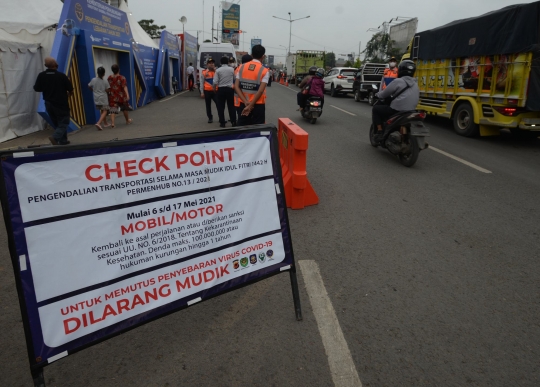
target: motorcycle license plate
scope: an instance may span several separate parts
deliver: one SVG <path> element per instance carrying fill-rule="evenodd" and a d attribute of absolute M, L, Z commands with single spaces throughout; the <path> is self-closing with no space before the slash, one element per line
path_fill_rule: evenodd
<path fill-rule="evenodd" d="M 310 110 L 313 111 L 322 111 L 322 108 L 318 107 L 311 107 Z"/>
<path fill-rule="evenodd" d="M 411 134 L 414 136 L 429 136 L 429 129 L 425 126 L 424 126 L 423 122 L 419 121 L 413 121 L 410 126 Z"/>

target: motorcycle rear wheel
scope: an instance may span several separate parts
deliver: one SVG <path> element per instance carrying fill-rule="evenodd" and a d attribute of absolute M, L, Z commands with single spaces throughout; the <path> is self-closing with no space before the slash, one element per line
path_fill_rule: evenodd
<path fill-rule="evenodd" d="M 401 164 L 407 167 L 412 167 L 416 162 L 418 158 L 420 151 L 416 137 L 412 136 L 409 136 L 410 146 L 410 153 L 407 155 L 403 154 L 399 154 L 399 157 Z"/>

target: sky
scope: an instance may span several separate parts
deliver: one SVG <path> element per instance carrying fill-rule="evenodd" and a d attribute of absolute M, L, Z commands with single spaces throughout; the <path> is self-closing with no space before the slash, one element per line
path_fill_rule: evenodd
<path fill-rule="evenodd" d="M 351 0 L 330 1 L 326 0 L 295 1 L 291 0 L 240 0 L 240 29 L 246 32 L 242 36 L 239 50 L 249 51 L 251 38 L 260 38 L 266 49 L 266 55 L 275 55 L 275 64 L 284 61 L 289 43 L 289 22 L 273 18 L 273 16 L 288 19 L 288 11 L 294 19 L 311 16 L 292 23 L 291 52 L 298 50 L 320 50 L 333 51 L 337 57 L 353 52 L 357 55 L 361 43 L 361 50 L 365 50 L 365 45 L 374 33 L 366 31 L 371 28 L 377 29 L 382 23 L 396 17 L 418 17 L 418 32 L 438 27 L 455 20 L 477 16 L 509 5 L 534 2 L 530 0 L 388 0 L 383 1 Z M 136 19 L 154 19 L 156 24 L 165 25 L 167 30 L 173 33 L 182 33 L 182 25 L 179 20 L 183 15 L 188 19 L 184 29 L 195 37 L 199 29 L 199 42 L 202 42 L 203 30 L 205 39 L 211 39 L 212 17 L 212 7 L 214 7 L 214 19 L 215 29 L 221 18 L 219 13 L 220 0 L 128 0 L 128 5 Z"/>

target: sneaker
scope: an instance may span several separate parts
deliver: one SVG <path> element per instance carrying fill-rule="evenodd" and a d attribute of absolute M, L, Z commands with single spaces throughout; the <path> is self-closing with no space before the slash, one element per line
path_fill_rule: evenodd
<path fill-rule="evenodd" d="M 213 119 L 211 117 L 208 121 L 208 123 L 213 123 Z"/>
<path fill-rule="evenodd" d="M 49 136 L 49 139 L 52 145 L 59 145 L 58 141 L 51 136 L 50 138 Z"/>

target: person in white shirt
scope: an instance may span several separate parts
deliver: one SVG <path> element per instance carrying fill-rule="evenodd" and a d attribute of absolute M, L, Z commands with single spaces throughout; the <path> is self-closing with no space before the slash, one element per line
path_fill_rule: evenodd
<path fill-rule="evenodd" d="M 189 63 L 189 65 L 186 70 L 186 72 L 188 76 L 188 83 L 189 91 L 193 91 L 194 83 L 195 83 L 194 78 L 194 68 L 192 65 L 192 63 Z"/>

